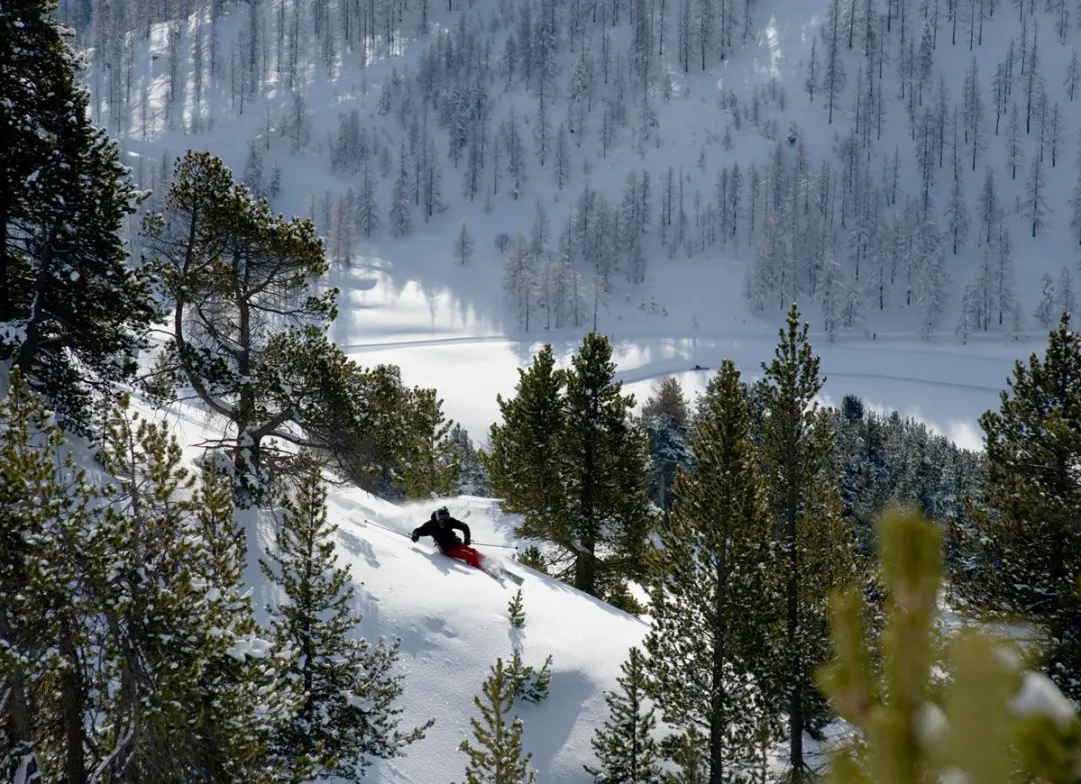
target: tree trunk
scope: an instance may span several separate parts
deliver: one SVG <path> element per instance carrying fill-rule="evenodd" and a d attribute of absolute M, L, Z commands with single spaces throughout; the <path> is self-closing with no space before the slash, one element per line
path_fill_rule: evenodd
<path fill-rule="evenodd" d="M 585 447 L 582 474 L 581 507 L 580 511 L 581 519 L 578 532 L 578 545 L 575 566 L 575 587 L 590 595 L 596 596 L 596 561 L 595 557 L 596 537 L 594 508 L 595 504 L 596 440 L 596 432 L 586 432 L 585 437 Z M 595 417 L 597 412 L 592 412 Z"/>
<path fill-rule="evenodd" d="M 802 696 L 803 690 L 802 654 L 799 643 L 799 566 L 797 532 L 798 514 L 798 499 L 796 445 L 798 435 L 795 429 L 790 435 L 786 450 L 784 475 L 787 482 L 786 503 L 786 554 L 789 561 L 789 577 L 787 587 L 787 631 L 790 662 L 789 728 L 790 740 L 790 764 L 792 768 L 793 781 L 802 781 L 804 772 L 802 737 L 804 725 Z M 795 415 L 800 417 L 800 412 L 796 410 Z"/>
<path fill-rule="evenodd" d="M 715 607 L 712 672 L 712 690 L 710 712 L 710 743 L 709 784 L 723 784 L 725 779 L 723 759 L 725 734 L 727 727 L 726 695 L 724 679 L 724 664 L 726 633 L 726 617 L 725 613 L 727 572 L 726 555 L 726 544 L 722 540 L 717 568 L 717 585 L 715 599 Z"/>
<path fill-rule="evenodd" d="M 44 336 L 41 321 L 41 308 L 52 274 L 51 263 L 59 226 L 54 225 L 50 230 L 47 238 L 43 244 L 40 266 L 35 280 L 34 291 L 27 317 L 25 338 L 14 357 L 13 368 L 17 368 L 26 376 L 30 376 L 34 360 Z"/>
<path fill-rule="evenodd" d="M 84 692 L 78 661 L 78 653 L 73 645 L 74 630 L 69 618 L 62 621 L 62 631 L 59 643 L 60 652 L 65 664 L 60 679 L 60 688 L 61 708 L 65 739 L 65 784 L 86 784 L 88 778 L 86 766 Z"/>
<path fill-rule="evenodd" d="M 0 299 L 0 322 L 10 320 L 14 313 L 17 300 L 13 295 L 11 284 L 10 264 L 8 246 L 8 227 L 10 220 L 7 208 L 0 204 L 0 292 L 4 292 Z M 0 186 L 0 192 L 8 192 L 6 185 Z M 6 183 L 7 177 L 5 176 L 2 181 Z M 0 201 L 6 203 L 6 199 Z"/>
<path fill-rule="evenodd" d="M 4 714 L 0 716 L 8 739 L 13 748 L 21 744 L 29 749 L 31 741 L 30 712 L 23 673 L 17 669 L 13 669 L 5 675 L 7 692 L 6 698 L 3 702 Z M 8 619 L 0 613 L 0 638 L 10 641 L 15 637 Z"/>

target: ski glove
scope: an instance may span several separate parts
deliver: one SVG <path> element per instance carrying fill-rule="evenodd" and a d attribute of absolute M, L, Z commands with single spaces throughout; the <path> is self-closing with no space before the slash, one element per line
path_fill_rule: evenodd
<path fill-rule="evenodd" d="M 412 542 L 416 543 L 419 539 L 419 535 L 415 532 L 413 532 L 410 537 Z"/>
<path fill-rule="evenodd" d="M 471 542 L 471 538 L 467 535 L 465 538 L 464 545 L 469 546 Z"/>

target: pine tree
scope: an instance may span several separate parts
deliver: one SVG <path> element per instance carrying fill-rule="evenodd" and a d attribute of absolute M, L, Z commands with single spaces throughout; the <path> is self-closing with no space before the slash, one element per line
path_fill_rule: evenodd
<path fill-rule="evenodd" d="M 671 488 L 679 467 L 688 468 L 693 460 L 688 446 L 691 426 L 690 417 L 682 388 L 675 377 L 666 376 L 659 382 L 653 395 L 642 405 L 641 420 L 649 440 L 650 452 L 650 479 L 648 489 L 651 499 L 663 510 L 667 510 L 671 503 Z"/>
<path fill-rule="evenodd" d="M 755 737 L 768 703 L 755 681 L 768 667 L 769 630 L 780 611 L 769 598 L 777 593 L 770 576 L 775 572 L 770 541 L 770 522 L 765 489 L 752 436 L 751 403 L 734 363 L 727 359 L 707 389 L 691 445 L 696 473 L 679 475 L 674 488 L 678 498 L 654 559 L 656 580 L 652 593 L 652 628 L 644 643 L 649 656 L 650 691 L 667 724 L 684 729 L 693 727 L 707 734 L 709 784 L 721 784 L 754 755 Z"/>
<path fill-rule="evenodd" d="M 517 629 L 523 628 L 525 624 L 525 614 L 522 596 L 521 589 L 519 588 L 508 604 L 508 614 L 511 625 Z"/>
<path fill-rule="evenodd" d="M 553 170 L 557 185 L 560 191 L 569 179 L 571 162 L 566 123 L 562 121 L 558 127 L 554 155 L 554 165 Z"/>
<path fill-rule="evenodd" d="M 1022 150 L 1020 136 L 1020 121 L 1018 109 L 1016 102 L 1012 104 L 1008 124 L 1006 146 L 1006 165 L 1011 173 L 1011 179 L 1016 180 L 1017 169 L 1022 160 Z"/>
<path fill-rule="evenodd" d="M 240 572 L 223 562 L 222 539 L 201 524 L 214 516 L 232 516 L 231 492 L 216 493 L 213 476 L 197 487 L 194 475 L 181 466 L 182 450 L 166 429 L 131 414 L 123 397 L 108 418 L 100 460 L 111 479 L 103 494 L 108 503 L 96 540 L 101 556 L 99 571 L 92 572 L 97 601 L 109 632 L 101 647 L 106 652 L 104 677 L 116 686 L 100 709 L 110 730 L 103 736 L 105 768 L 112 775 L 153 775 L 164 768 L 195 778 L 237 778 L 268 782 L 269 738 L 272 727 L 290 707 L 290 695 L 274 691 L 261 701 L 253 700 L 253 693 L 270 687 L 279 671 L 280 657 L 238 666 L 231 645 L 261 646 L 250 605 L 236 602 Z"/>
<path fill-rule="evenodd" d="M 1051 326 L 1054 321 L 1056 315 L 1055 310 L 1055 303 L 1056 297 L 1055 293 L 1054 282 L 1050 274 L 1045 272 L 1041 277 L 1041 296 L 1039 304 L 1033 313 L 1033 317 L 1038 321 L 1040 325 L 1046 328 Z"/>
<path fill-rule="evenodd" d="M 875 644 L 864 620 L 871 610 L 855 590 L 836 596 L 832 613 L 835 660 L 820 673 L 820 682 L 843 718 L 859 729 L 852 739 L 834 748 L 826 780 L 830 782 L 877 781 L 929 782 L 956 775 L 970 780 L 1000 784 L 1018 780 L 1069 781 L 1076 775 L 1067 771 L 1081 760 L 1081 718 L 1042 673 L 1021 671 L 1021 661 L 1007 645 L 980 632 L 962 631 L 943 649 L 938 632 L 942 562 L 941 534 L 933 523 L 911 512 L 891 508 L 881 519 L 876 533 L 885 589 L 889 597 L 880 646 Z M 944 684 L 936 671 L 951 673 Z"/>
<path fill-rule="evenodd" d="M 1056 302 L 1056 310 L 1058 314 L 1071 313 L 1075 311 L 1077 305 L 1072 274 L 1071 270 L 1069 266 L 1063 266 L 1058 280 Z"/>
<path fill-rule="evenodd" d="M 585 770 L 593 777 L 596 784 L 652 784 L 660 780 L 662 773 L 659 763 L 659 750 L 653 737 L 656 721 L 653 708 L 646 709 L 646 674 L 642 653 L 634 646 L 621 668 L 624 675 L 616 680 L 622 691 L 605 693 L 605 698 L 609 711 L 604 727 L 596 729 L 592 745 L 600 767 L 585 766 Z"/>
<path fill-rule="evenodd" d="M 451 429 L 448 437 L 449 443 L 459 467 L 457 491 L 463 494 L 484 497 L 490 497 L 491 493 L 490 482 L 487 469 L 483 463 L 481 454 L 474 445 L 469 433 L 459 424 L 455 423 Z"/>
<path fill-rule="evenodd" d="M 606 338 L 590 332 L 568 370 L 556 371 L 550 345 L 538 353 L 529 372 L 521 371 L 516 398 L 508 401 L 498 398 L 504 422 L 491 429 L 492 453 L 484 458 L 503 511 L 523 514 L 519 535 L 543 541 L 557 550 L 556 558 L 567 566 L 556 575 L 588 593 L 601 597 L 621 595 L 623 582 L 641 572 L 649 520 L 646 495 L 646 439 L 629 419 L 633 398 L 622 394 L 611 358 L 611 347 Z"/>
<path fill-rule="evenodd" d="M 442 410 L 442 402 L 434 389 L 416 389 L 414 393 L 414 404 L 411 408 L 412 415 L 404 435 L 406 443 L 405 463 L 401 471 L 401 487 L 406 496 L 412 498 L 424 498 L 452 495 L 461 468 L 449 436 L 454 420 L 447 420 Z"/>
<path fill-rule="evenodd" d="M 472 257 L 475 247 L 473 238 L 469 230 L 467 222 L 464 218 L 460 224 L 454 246 L 454 256 L 462 265 L 466 265 Z"/>
<path fill-rule="evenodd" d="M 236 522 L 232 485 L 224 457 L 203 461 L 195 501 L 197 519 L 194 530 L 201 549 L 193 571 L 206 580 L 207 603 L 203 605 L 202 630 L 207 663 L 202 675 L 202 694 L 195 708 L 201 719 L 197 757 L 205 767 L 194 776 L 201 779 L 227 779 L 278 780 L 273 773 L 274 753 L 268 754 L 272 732 L 294 706 L 293 694 L 279 692 L 277 685 L 289 657 L 268 655 L 274 650 L 257 622 L 250 589 L 244 579 L 247 557 L 246 531 Z"/>
<path fill-rule="evenodd" d="M 570 522 L 569 540 L 556 530 L 556 542 L 574 553 L 574 587 L 601 598 L 620 590 L 625 580 L 643 576 L 646 541 L 651 522 L 645 496 L 647 447 L 645 436 L 629 419 L 635 398 L 622 394 L 622 384 L 616 380 L 611 345 L 606 337 L 592 332 L 586 336 L 566 375 L 565 424 L 561 445 L 566 520 Z"/>
<path fill-rule="evenodd" d="M 674 771 L 665 772 L 662 779 L 665 784 L 709 784 L 709 766 L 708 743 L 699 730 L 693 726 L 681 734 L 669 736 L 662 743 L 662 749 L 665 756 L 676 766 Z"/>
<path fill-rule="evenodd" d="M 332 350 L 322 331 L 335 315 L 336 288 L 308 296 L 309 285 L 329 268 L 323 246 L 310 220 L 276 218 L 265 201 L 253 199 L 243 186 L 235 184 L 221 160 L 206 153 L 189 152 L 177 165 L 163 213 L 148 214 L 144 221 L 145 244 L 161 271 L 166 290 L 176 304 L 172 333 L 156 369 L 157 382 L 167 388 L 180 383 L 190 388 L 215 416 L 225 419 L 232 429 L 238 491 L 245 501 L 258 499 L 265 476 L 263 471 L 264 441 L 272 437 L 296 441 L 284 423 L 296 422 L 305 406 L 296 391 L 310 386 L 296 378 L 298 353 L 309 363 L 340 355 Z M 299 383 L 282 384 L 290 376 Z"/>
<path fill-rule="evenodd" d="M 772 363 L 764 364 L 765 380 L 757 389 L 767 414 L 763 428 L 764 475 L 770 489 L 770 503 L 779 531 L 781 555 L 776 572 L 784 585 L 786 634 L 778 663 L 778 680 L 787 696 L 786 707 L 789 719 L 790 766 L 793 776 L 800 781 L 808 774 L 803 753 L 803 732 L 817 723 L 824 707 L 812 684 L 813 673 L 828 658 L 827 594 L 854 576 L 853 552 L 840 516 L 838 494 L 827 474 L 833 451 L 832 436 L 815 400 L 823 382 L 818 373 L 819 358 L 812 353 L 806 323 L 800 328 L 798 308 L 792 305 Z"/>
<path fill-rule="evenodd" d="M 4 109 L 0 122 L 0 192 L 6 194 L 0 214 L 0 320 L 6 326 L 0 335 L 0 359 L 20 369 L 34 388 L 44 393 L 65 426 L 87 432 L 95 393 L 110 399 L 114 385 L 132 379 L 137 369 L 137 354 L 151 325 L 161 317 L 145 267 L 139 261 L 130 263 L 121 233 L 138 200 L 127 168 L 121 164 L 118 146 L 90 122 L 89 93 L 78 84 L 79 61 L 52 15 L 56 4 L 50 0 L 26 0 L 0 9 L 0 38 L 10 42 L 0 80 Z"/>
<path fill-rule="evenodd" d="M 466 784 L 534 784 L 537 773 L 529 767 L 532 756 L 522 750 L 522 721 L 516 717 L 508 725 L 508 715 L 513 707 L 515 699 L 514 687 L 501 657 L 490 669 L 490 674 L 483 686 L 481 696 L 475 696 L 473 702 L 480 714 L 480 719 L 470 718 L 475 742 L 463 740 L 459 748 L 470 758 L 465 772 Z"/>
<path fill-rule="evenodd" d="M 535 355 L 531 366 L 525 370 L 520 369 L 514 397 L 509 399 L 496 395 L 503 424 L 492 424 L 489 435 L 490 452 L 480 456 L 490 475 L 492 490 L 500 500 L 501 509 L 505 512 L 522 515 L 522 520 L 517 535 L 534 540 L 544 532 L 562 527 L 563 486 L 560 468 L 560 438 L 565 429 L 566 415 L 563 404 L 563 393 L 566 381 L 564 371 L 555 368 L 555 359 L 551 345 L 547 344 Z"/>
<path fill-rule="evenodd" d="M 409 180 L 407 162 L 408 160 L 406 146 L 403 141 L 400 148 L 398 175 L 394 183 L 389 214 L 390 228 L 393 235 L 399 237 L 410 234 L 413 229 L 413 223 L 411 215 L 411 205 L 409 197 Z"/>
<path fill-rule="evenodd" d="M 363 233 L 365 237 L 370 237 L 381 228 L 374 182 L 370 165 L 370 160 L 365 159 L 361 189 L 355 202 L 354 213 L 357 229 Z"/>
<path fill-rule="evenodd" d="M 1026 183 L 1027 216 L 1031 224 L 1031 236 L 1035 238 L 1038 228 L 1043 226 L 1046 215 L 1049 210 L 1045 193 L 1047 189 L 1046 176 L 1044 169 L 1042 157 L 1037 153 L 1033 158 L 1030 168 L 1030 173 Z"/>
<path fill-rule="evenodd" d="M 91 551 L 89 535 L 91 493 L 82 472 L 76 470 L 70 454 L 62 458 L 63 434 L 41 398 L 32 391 L 18 369 L 11 372 L 6 396 L 0 402 L 0 670 L 3 674 L 3 699 L 0 703 L 0 772 L 35 771 L 67 781 L 86 781 L 93 761 L 88 759 L 87 721 L 90 714 L 86 696 L 90 685 L 81 676 L 87 641 L 88 594 L 82 589 L 87 553 Z"/>
<path fill-rule="evenodd" d="M 535 267 L 525 239 L 522 235 L 517 235 L 505 262 L 504 273 L 504 288 L 508 296 L 514 297 L 520 328 L 528 332 L 536 294 L 537 281 Z"/>
<path fill-rule="evenodd" d="M 822 33 L 826 46 L 822 71 L 821 90 L 824 94 L 828 109 L 828 123 L 832 125 L 832 119 L 835 107 L 840 95 L 846 84 L 846 76 L 841 49 L 841 15 L 840 0 L 830 0 Z"/>
<path fill-rule="evenodd" d="M 1076 511 L 1081 499 L 1072 469 L 1081 454 L 1081 410 L 1081 339 L 1070 328 L 1070 314 L 1062 314 L 1058 328 L 1051 333 L 1044 359 L 1033 354 L 1027 364 L 1017 361 L 1007 392 L 1002 392 L 1000 411 L 988 411 L 981 417 L 987 466 L 987 478 L 981 500 L 966 505 L 978 528 L 971 545 L 980 553 L 981 573 L 975 598 L 981 607 L 993 613 L 1020 614 L 1041 629 L 1043 662 L 1051 678 L 1073 699 L 1081 698 L 1081 600 L 1075 580 L 1081 571 L 1081 541 L 1072 534 Z"/>
<path fill-rule="evenodd" d="M 280 587 L 284 600 L 276 607 L 268 607 L 279 646 L 292 648 L 299 654 L 283 675 L 280 689 L 298 695 L 297 712 L 280 726 L 274 744 L 288 766 L 285 778 L 298 783 L 314 775 L 335 775 L 350 779 L 362 777 L 373 758 L 401 757 L 406 746 L 423 738 L 432 721 L 405 733 L 399 729 L 401 709 L 395 705 L 403 690 L 402 677 L 391 673 L 399 658 L 399 643 L 374 645 L 351 636 L 361 619 L 352 608 L 354 595 L 349 568 L 338 567 L 333 537 L 337 527 L 327 521 L 325 489 L 318 464 L 311 462 L 299 482 L 294 497 L 282 498 L 282 521 L 276 533 L 274 550 L 259 564 L 270 581 Z"/>

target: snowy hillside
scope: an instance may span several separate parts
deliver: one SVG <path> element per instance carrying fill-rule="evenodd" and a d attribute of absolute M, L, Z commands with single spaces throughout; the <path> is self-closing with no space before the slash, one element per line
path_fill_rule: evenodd
<path fill-rule="evenodd" d="M 767 357 L 783 306 L 797 299 L 821 337 L 871 349 L 823 360 L 831 395 L 855 392 L 955 433 L 992 402 L 1014 359 L 1042 342 L 1044 316 L 1073 304 L 1077 238 L 1071 198 L 1081 101 L 1074 101 L 1081 34 L 1063 2 L 782 0 L 573 3 L 564 0 L 452 3 L 258 0 L 244 5 L 209 3 L 61 6 L 88 50 L 96 116 L 121 138 L 138 181 L 161 196 L 173 159 L 189 147 L 207 147 L 280 211 L 313 216 L 326 238 L 343 309 L 333 336 L 353 354 L 400 363 L 406 382 L 438 387 L 448 408 L 479 439 L 493 417 L 495 392 L 506 392 L 536 341 L 576 342 L 593 325 L 613 337 L 629 379 L 737 358 L 748 371 Z M 965 399 L 941 402 L 947 383 Z M 402 348 L 403 337 L 440 340 Z"/>
<path fill-rule="evenodd" d="M 466 760 L 457 745 L 471 735 L 470 718 L 477 715 L 472 700 L 498 656 L 508 661 L 517 647 L 525 664 L 539 668 L 552 655 L 550 696 L 537 706 L 520 700 L 515 709 L 525 723 L 524 743 L 542 782 L 590 782 L 582 767 L 594 760 L 590 739 L 607 717 L 604 690 L 614 689 L 628 650 L 641 643 L 649 624 L 514 562 L 511 569 L 526 578 L 522 590 L 526 621 L 520 631 L 510 624 L 507 607 L 516 587 L 508 581 L 505 587 L 481 572 L 437 553 L 428 538 L 412 544 L 407 533 L 425 521 L 435 507 L 445 502 L 455 516 L 469 524 L 477 549 L 496 560 L 512 561 L 514 519 L 503 515 L 493 499 L 459 497 L 400 507 L 355 489 L 331 487 L 328 500 L 329 521 L 336 525 L 339 563 L 350 567 L 363 620 L 359 633 L 371 641 L 383 636 L 402 639 L 399 673 L 404 673 L 403 728 L 436 719 L 426 738 L 409 748 L 406 758 L 375 762 L 373 780 L 407 784 L 428 784 L 461 780 Z M 249 566 L 246 577 L 260 611 L 278 598 L 256 564 L 272 543 L 276 521 L 272 514 L 249 517 Z M 213 436 L 197 412 L 178 404 L 164 419 L 182 443 L 199 443 Z M 163 416 L 147 408 L 139 413 L 158 421 Z M 188 450 L 194 459 L 202 450 Z"/>

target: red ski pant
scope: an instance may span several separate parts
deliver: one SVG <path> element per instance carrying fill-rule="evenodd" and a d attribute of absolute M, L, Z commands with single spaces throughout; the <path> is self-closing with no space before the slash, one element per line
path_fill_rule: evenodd
<path fill-rule="evenodd" d="M 460 560 L 478 569 L 483 569 L 481 561 L 481 556 L 479 552 L 468 546 L 461 544 L 445 552 L 446 556 Z"/>

